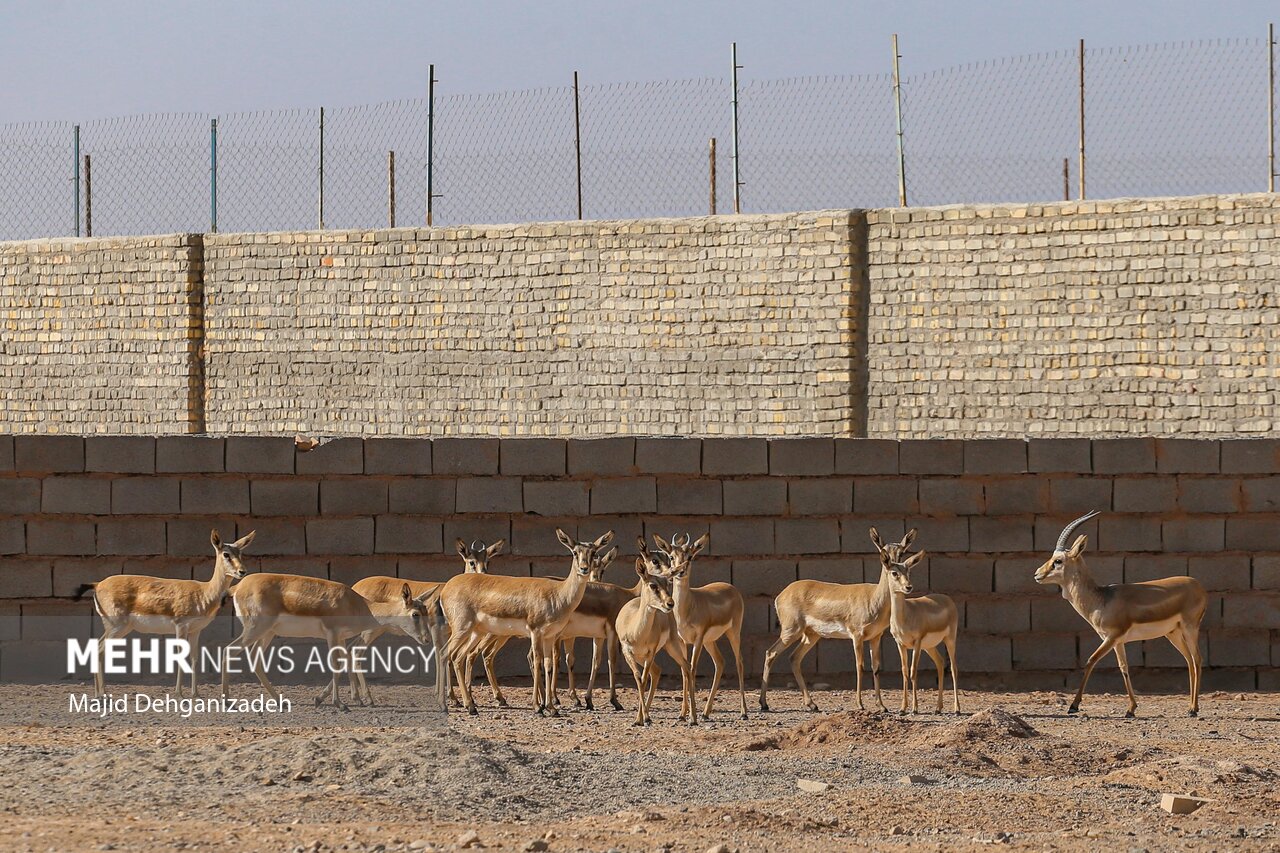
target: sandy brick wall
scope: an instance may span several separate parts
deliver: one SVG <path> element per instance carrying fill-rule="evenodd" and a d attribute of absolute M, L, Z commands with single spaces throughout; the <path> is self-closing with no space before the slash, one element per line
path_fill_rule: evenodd
<path fill-rule="evenodd" d="M 710 548 L 694 565 L 697 582 L 732 581 L 746 597 L 745 658 L 754 677 L 777 630 L 771 598 L 796 578 L 855 583 L 879 577 L 866 529 L 872 525 L 895 539 L 912 526 L 928 556 L 918 587 L 954 596 L 963 616 L 958 654 L 963 682 L 1062 688 L 1098 641 L 1056 589 L 1037 586 L 1032 578 L 1066 521 L 1092 508 L 1105 514 L 1088 525 L 1088 565 L 1102 584 L 1191 574 L 1210 590 L 1204 629 L 1208 689 L 1280 689 L 1280 440 L 1076 439 L 991 440 L 727 439 L 340 439 L 300 454 L 289 439 L 249 437 L 45 437 L 0 435 L 0 680 L 47 677 L 63 672 L 66 636 L 89 637 L 94 621 L 89 603 L 70 600 L 79 585 L 121 572 L 204 579 L 211 570 L 210 527 L 230 536 L 257 529 L 250 568 L 314 575 L 351 583 L 372 573 L 442 581 L 459 571 L 454 538 L 508 541 L 491 570 L 511 575 L 563 575 L 568 560 L 553 534 L 558 525 L 583 539 L 613 528 L 623 555 L 609 579 L 629 584 L 637 535 L 709 532 Z M 1139 690 L 1181 689 L 1186 675 L 1172 646 L 1159 640 L 1129 647 Z M 853 668 L 849 643 L 826 640 L 805 664 L 831 676 Z M 222 644 L 233 636 L 230 611 L 222 613 L 205 638 Z M 513 643 L 504 671 L 524 672 L 524 650 Z M 1119 686 L 1110 658 L 1098 688 Z"/>
<path fill-rule="evenodd" d="M 868 211 L 870 368 L 869 435 L 939 436 L 1268 434 L 1280 426 L 1276 413 L 1280 383 L 1280 210 L 1274 195 L 1251 195 Z"/>
<path fill-rule="evenodd" d="M 600 436 L 614 434 L 855 434 L 860 422 L 862 380 L 849 355 L 858 348 L 854 311 L 862 280 L 856 275 L 859 217 L 847 211 L 761 216 L 322 233 L 211 235 L 206 238 L 208 428 L 213 432 L 435 435 Z"/>
<path fill-rule="evenodd" d="M 0 430 L 48 433 L 146 433 L 198 431 L 203 428 L 198 354 L 201 330 L 201 238 L 197 235 L 168 235 L 159 237 L 43 240 L 0 244 Z"/>

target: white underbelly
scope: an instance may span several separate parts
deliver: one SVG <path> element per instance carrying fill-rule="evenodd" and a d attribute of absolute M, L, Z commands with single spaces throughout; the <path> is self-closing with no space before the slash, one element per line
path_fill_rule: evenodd
<path fill-rule="evenodd" d="M 1121 642 L 1132 642 L 1159 638 L 1167 635 L 1181 622 L 1181 616 L 1177 615 L 1160 622 L 1136 625 L 1123 635 Z"/>
<path fill-rule="evenodd" d="M 278 616 L 271 633 L 281 637 L 304 638 L 324 638 L 327 634 L 320 618 L 283 613 Z"/>
<path fill-rule="evenodd" d="M 174 633 L 176 629 L 174 619 L 168 616 L 149 614 L 134 614 L 129 621 L 133 630 L 144 633 Z"/>
<path fill-rule="evenodd" d="M 528 636 L 528 624 L 522 619 L 495 617 L 477 613 L 476 625 L 484 633 L 500 636 Z"/>
<path fill-rule="evenodd" d="M 816 633 L 823 638 L 839 638 L 852 639 L 852 635 L 848 628 L 845 624 L 837 622 L 812 619 L 808 619 L 805 624 L 807 628 Z"/>

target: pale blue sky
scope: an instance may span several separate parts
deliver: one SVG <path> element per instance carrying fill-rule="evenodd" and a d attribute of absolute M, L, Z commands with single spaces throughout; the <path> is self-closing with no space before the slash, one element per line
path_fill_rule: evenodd
<path fill-rule="evenodd" d="M 832 74 L 883 73 L 889 67 L 889 33 L 900 33 L 906 74 L 993 58 L 1073 48 L 1079 36 L 1098 47 L 1216 38 L 1263 38 L 1268 17 L 1280 19 L 1280 5 L 1262 0 L 1128 0 L 1026 0 L 824 2 L 739 0 L 732 2 L 514 0 L 431 2 L 305 2 L 301 0 L 220 0 L 216 2 L 71 2 L 67 0 L 0 0 L 0 123 L 53 119 L 83 121 L 100 117 L 159 111 L 223 112 L 298 106 L 339 106 L 422 96 L 427 63 L 436 62 L 440 94 L 487 92 L 566 84 L 576 67 L 588 83 L 726 76 L 729 42 L 737 39 L 746 79 Z"/>

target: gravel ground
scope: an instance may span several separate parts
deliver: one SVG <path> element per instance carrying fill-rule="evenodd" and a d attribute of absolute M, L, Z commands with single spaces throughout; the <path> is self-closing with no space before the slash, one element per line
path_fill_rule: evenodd
<path fill-rule="evenodd" d="M 1280 694 L 1211 694 L 1203 698 L 1201 718 L 1188 719 L 1180 696 L 1143 696 L 1137 720 L 1124 720 L 1122 696 L 1090 695 L 1080 718 L 1067 716 L 1064 694 L 961 693 L 966 714 L 908 716 L 837 710 L 857 705 L 849 691 L 817 693 L 824 714 L 801 711 L 797 693 L 780 689 L 771 698 L 774 710 L 742 721 L 726 709 L 694 729 L 676 722 L 679 693 L 669 684 L 658 694 L 652 727 L 634 728 L 633 691 L 621 693 L 628 710 L 569 711 L 551 720 L 532 714 L 528 688 L 510 688 L 511 709 L 484 707 L 489 692 L 478 687 L 479 717 L 433 712 L 423 686 L 374 686 L 378 706 L 345 711 L 309 705 L 314 689 L 285 688 L 296 704 L 289 715 L 239 715 L 183 719 L 157 715 L 98 718 L 67 714 L 68 696 L 81 686 L 2 686 L 0 698 L 0 848 L 32 851 L 214 849 L 391 851 L 471 848 L 575 850 L 764 850 L 1017 848 L 1067 850 L 1280 849 Z M 1193 794 L 1211 801 L 1193 814 L 1173 817 L 1156 808 L 1162 792 Z M 112 686 L 118 697 L 134 690 L 161 697 L 163 689 Z M 802 791 L 798 779 L 826 784 L 821 792 Z"/>

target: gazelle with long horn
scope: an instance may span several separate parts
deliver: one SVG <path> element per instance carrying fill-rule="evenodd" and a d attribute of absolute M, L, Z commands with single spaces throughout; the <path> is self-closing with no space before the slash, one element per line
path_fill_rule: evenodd
<path fill-rule="evenodd" d="M 105 692 L 103 667 L 107 641 L 125 636 L 133 631 L 148 633 L 174 633 L 176 638 L 189 642 L 191 667 L 190 680 L 191 697 L 198 696 L 197 675 L 200 668 L 199 639 L 201 633 L 214 619 L 232 582 L 245 577 L 242 553 L 254 539 L 254 530 L 234 542 L 224 543 L 216 529 L 211 531 L 210 541 L 215 553 L 215 564 L 211 578 L 206 582 L 135 575 L 115 575 L 95 584 L 82 585 L 77 597 L 92 589 L 94 593 L 94 606 L 103 624 L 103 632 L 98 645 L 98 665 L 94 674 L 96 694 L 101 697 Z M 182 672 L 179 668 L 175 689 L 178 696 L 182 695 Z"/>
<path fill-rule="evenodd" d="M 1059 585 L 1063 596 L 1097 633 L 1102 642 L 1089 658 L 1069 713 L 1078 712 L 1085 686 L 1094 667 L 1108 652 L 1114 651 L 1128 695 L 1129 706 L 1124 717 L 1134 718 L 1137 706 L 1125 650 L 1125 643 L 1165 637 L 1185 659 L 1189 676 L 1189 715 L 1197 716 L 1202 663 L 1198 642 L 1200 628 L 1207 602 L 1205 590 L 1197 579 L 1181 576 L 1142 582 L 1099 586 L 1093 579 L 1082 556 L 1088 537 L 1082 533 L 1068 549 L 1067 542 L 1078 527 L 1101 513 L 1095 510 L 1070 522 L 1060 534 L 1051 557 L 1035 571 L 1036 583 Z"/>
<path fill-rule="evenodd" d="M 956 649 L 959 621 L 958 607 L 949 596 L 937 593 L 913 598 L 906 598 L 914 589 L 910 576 L 911 571 L 925 556 L 924 550 L 908 556 L 898 555 L 892 557 L 881 551 L 882 570 L 889 574 L 890 600 L 889 629 L 899 648 L 903 679 L 903 694 L 900 712 L 906 713 L 909 688 L 913 713 L 918 713 L 918 669 L 922 652 L 928 654 L 937 667 L 939 682 L 936 712 L 942 713 L 945 692 L 944 665 L 936 647 L 945 644 L 949 660 L 953 686 L 954 712 L 960 714 L 957 672 Z"/>
<path fill-rule="evenodd" d="M 799 640 L 799 645 L 791 657 L 792 672 L 802 692 L 802 702 L 809 711 L 818 711 L 817 704 L 811 699 L 802 671 L 802 661 L 822 638 L 838 638 L 852 640 L 856 670 L 856 684 L 859 709 L 863 709 L 863 671 L 862 644 L 869 644 L 876 701 L 881 711 L 885 710 L 880 687 L 882 637 L 889 627 L 890 603 L 889 573 L 886 560 L 893 561 L 906 552 L 918 532 L 913 528 L 897 543 L 884 543 L 873 527 L 869 534 L 883 562 L 878 583 L 840 584 L 801 579 L 788 585 L 776 598 L 775 607 L 780 625 L 780 636 L 765 653 L 760 696 L 761 711 L 768 711 L 767 694 L 769 676 L 775 658 Z"/>

